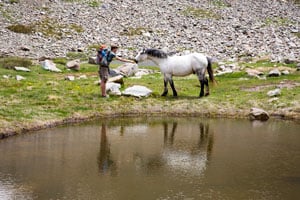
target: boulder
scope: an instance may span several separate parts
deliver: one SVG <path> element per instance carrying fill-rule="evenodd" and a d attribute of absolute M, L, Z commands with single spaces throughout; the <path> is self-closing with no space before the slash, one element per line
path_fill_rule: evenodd
<path fill-rule="evenodd" d="M 57 68 L 55 63 L 51 60 L 45 59 L 47 60 L 42 61 L 41 64 L 43 69 L 54 72 L 62 72 L 61 70 Z"/>
<path fill-rule="evenodd" d="M 116 95 L 120 96 L 121 94 L 120 87 L 121 89 L 121 84 L 110 82 L 109 81 L 106 85 L 106 89 L 107 93 L 114 95 Z"/>
<path fill-rule="evenodd" d="M 274 69 L 270 71 L 268 75 L 270 77 L 277 77 L 281 75 L 281 73 L 278 69 Z"/>
<path fill-rule="evenodd" d="M 134 75 L 138 70 L 138 65 L 136 64 L 130 63 L 126 63 L 118 67 L 115 71 L 116 71 L 120 74 L 121 74 L 126 77 L 134 76 Z"/>
<path fill-rule="evenodd" d="M 95 56 L 91 57 L 89 57 L 88 62 L 90 64 L 97 64 L 96 59 L 97 61 L 97 57 Z"/>
<path fill-rule="evenodd" d="M 68 70 L 69 69 L 73 69 L 71 70 L 79 71 L 80 69 L 80 59 L 75 59 L 77 60 L 74 60 L 67 62 L 66 66 Z"/>
<path fill-rule="evenodd" d="M 143 97 L 148 97 L 152 92 L 153 91 L 144 86 L 135 85 L 135 86 L 130 87 L 124 90 L 122 94 L 126 96 L 132 96 L 140 98 Z"/>
<path fill-rule="evenodd" d="M 267 121 L 269 118 L 269 114 L 265 111 L 263 109 L 257 108 L 251 108 L 249 115 L 250 120 L 254 120 Z"/>
<path fill-rule="evenodd" d="M 123 85 L 124 83 L 123 76 L 121 75 L 117 75 L 119 76 L 110 77 L 108 80 L 108 82 L 111 82 L 118 83 Z"/>

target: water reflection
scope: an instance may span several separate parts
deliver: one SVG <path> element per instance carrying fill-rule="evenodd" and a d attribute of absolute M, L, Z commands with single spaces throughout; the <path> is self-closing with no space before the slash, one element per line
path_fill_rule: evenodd
<path fill-rule="evenodd" d="M 110 144 L 108 140 L 107 133 L 107 126 L 105 122 L 101 125 L 100 145 L 100 150 L 98 155 L 98 159 L 99 172 L 102 173 L 106 173 L 111 167 L 112 171 L 115 171 L 116 167 L 115 162 L 111 159 Z"/>
<path fill-rule="evenodd" d="M 204 171 L 212 153 L 214 140 L 212 131 L 209 130 L 209 124 L 200 122 L 198 126 L 198 130 L 195 134 L 193 128 L 191 134 L 183 134 L 181 129 L 177 135 L 177 129 L 180 124 L 176 121 L 171 122 L 163 121 L 161 125 L 163 126 L 162 130 L 161 144 L 163 144 L 159 150 L 150 149 L 156 153 L 137 151 L 133 152 L 132 158 L 135 165 L 135 170 L 142 171 L 146 173 L 149 173 L 159 169 L 167 169 L 185 173 L 188 172 L 192 175 L 199 175 Z M 117 163 L 122 163 L 116 159 L 118 159 L 120 155 L 112 154 L 111 147 L 119 144 L 110 143 L 109 136 L 110 135 L 107 131 L 107 124 L 102 121 L 100 139 L 100 148 L 97 160 L 99 171 L 102 174 L 110 173 L 112 175 L 116 175 L 119 170 L 118 169 Z M 131 134 L 130 129 L 126 132 L 126 127 L 120 125 L 119 138 L 127 134 Z M 154 142 L 155 148 L 157 148 L 157 144 Z M 145 129 L 139 128 L 142 132 Z M 146 145 L 152 144 L 151 143 L 145 144 Z M 143 127 L 147 129 L 149 127 Z M 155 132 L 150 134 L 156 134 Z M 139 134 L 144 134 L 140 132 Z"/>
<path fill-rule="evenodd" d="M 45 130 L 35 133 L 0 141 L 0 199 L 129 199 L 133 200 L 138 199 L 148 200 L 161 199 L 298 199 L 300 195 L 299 187 L 300 161 L 300 124 L 284 122 L 274 122 L 270 121 L 256 125 L 246 120 L 224 120 L 218 119 L 204 120 L 200 118 L 165 118 L 143 119 L 121 119 L 103 120 L 77 126 L 63 127 Z"/>

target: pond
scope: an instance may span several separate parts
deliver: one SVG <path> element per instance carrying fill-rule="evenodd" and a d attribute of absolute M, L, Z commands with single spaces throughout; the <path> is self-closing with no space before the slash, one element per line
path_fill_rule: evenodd
<path fill-rule="evenodd" d="M 183 199 L 187 200 L 210 199 L 298 199 L 300 195 L 300 124 L 286 121 L 252 122 L 245 120 L 187 118 L 150 118 L 104 119 L 79 125 L 53 128 L 7 139 L 0 141 L 0 200 L 21 199 L 128 199 L 132 200 L 139 199 Z"/>

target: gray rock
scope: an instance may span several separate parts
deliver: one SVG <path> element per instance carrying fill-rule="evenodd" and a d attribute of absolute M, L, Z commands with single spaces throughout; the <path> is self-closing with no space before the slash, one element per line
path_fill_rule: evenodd
<path fill-rule="evenodd" d="M 118 76 L 109 77 L 108 82 L 112 82 L 122 84 L 123 86 L 124 82 L 123 77 L 122 75 L 118 75 Z"/>
<path fill-rule="evenodd" d="M 268 77 L 277 77 L 281 75 L 281 73 L 278 69 L 274 69 L 272 70 L 268 73 Z"/>
<path fill-rule="evenodd" d="M 249 115 L 250 120 L 254 120 L 267 121 L 269 118 L 269 114 L 265 111 L 263 109 L 257 108 L 251 108 Z"/>
<path fill-rule="evenodd" d="M 89 57 L 88 62 L 90 64 L 97 64 L 96 59 L 97 61 L 97 57 L 95 56 L 91 56 L 93 57 Z"/>
<path fill-rule="evenodd" d="M 69 69 L 73 69 L 71 70 L 79 71 L 80 69 L 80 59 L 75 59 L 77 60 L 74 60 L 67 62 L 66 66 L 68 70 Z"/>
<path fill-rule="evenodd" d="M 138 70 L 138 66 L 139 65 L 130 63 L 126 63 L 120 66 L 116 69 L 114 70 L 118 73 L 126 77 L 134 76 L 134 75 Z"/>

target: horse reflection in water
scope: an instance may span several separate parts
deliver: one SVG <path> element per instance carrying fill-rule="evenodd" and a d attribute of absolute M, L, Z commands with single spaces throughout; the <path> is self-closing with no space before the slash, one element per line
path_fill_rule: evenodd
<path fill-rule="evenodd" d="M 176 143 L 176 139 L 175 134 L 178 126 L 178 122 L 173 122 L 171 131 L 168 130 L 169 124 L 165 122 L 163 123 L 164 129 L 164 151 L 162 155 L 162 162 L 166 163 L 170 167 L 177 170 L 186 171 L 199 174 L 206 168 L 207 162 L 210 158 L 213 146 L 213 135 L 209 133 L 209 124 L 199 123 L 199 136 L 198 141 L 191 145 L 190 141 L 185 140 L 181 140 Z"/>
<path fill-rule="evenodd" d="M 214 141 L 212 131 L 209 130 L 209 124 L 200 122 L 197 137 L 198 139 L 191 142 L 191 138 L 186 138 L 181 134 L 176 135 L 179 126 L 178 122 L 173 122 L 171 130 L 169 131 L 170 122 L 163 122 L 163 150 L 162 151 L 158 149 L 162 147 L 158 144 L 156 149 L 157 153 L 153 152 L 146 155 L 145 152 L 137 151 L 132 152 L 134 156 L 128 156 L 133 158 L 135 163 L 141 163 L 142 168 L 147 171 L 155 170 L 159 168 L 166 168 L 175 170 L 186 171 L 194 175 L 199 175 L 205 170 L 207 163 L 210 159 Z M 98 157 L 98 165 L 100 173 L 106 173 L 110 172 L 112 174 L 117 173 L 118 169 L 117 163 L 122 163 L 118 160 L 113 160 L 119 156 L 117 155 L 111 155 L 111 146 L 107 137 L 106 124 L 102 124 L 101 131 L 100 151 Z M 126 130 L 126 126 L 121 126 L 120 131 L 120 136 L 124 136 Z M 195 134 L 193 133 L 188 137 L 195 136 Z"/>

